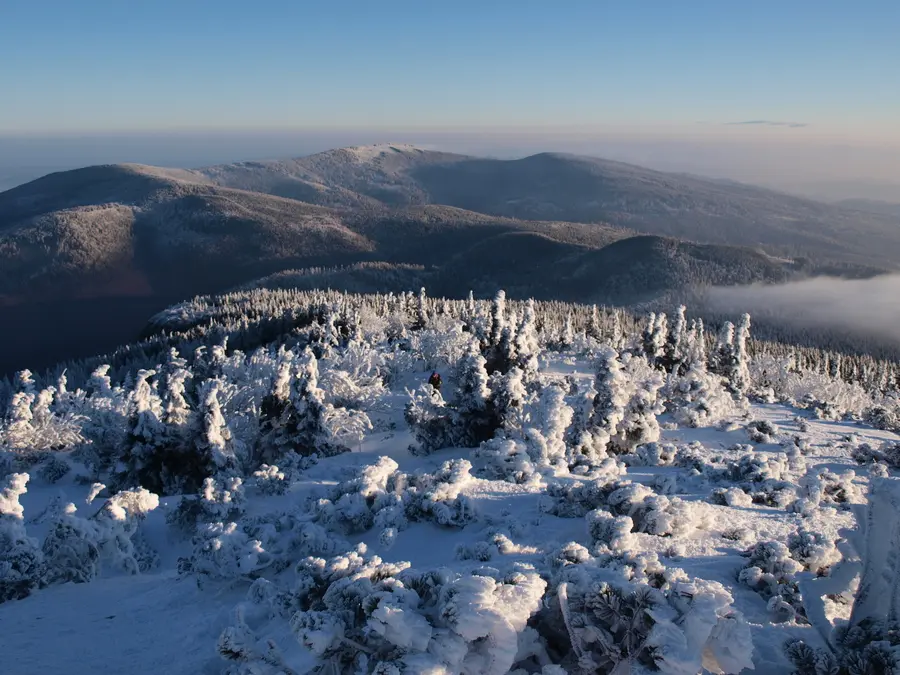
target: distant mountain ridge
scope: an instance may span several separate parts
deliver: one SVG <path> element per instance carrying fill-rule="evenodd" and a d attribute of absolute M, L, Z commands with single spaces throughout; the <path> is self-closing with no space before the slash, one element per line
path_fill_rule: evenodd
<path fill-rule="evenodd" d="M 340 285 L 337 269 L 344 270 L 356 290 L 374 290 L 402 282 L 425 283 L 437 294 L 489 293 L 502 286 L 513 295 L 625 304 L 650 299 L 693 284 L 729 284 L 772 281 L 824 269 L 822 260 L 836 260 L 827 271 L 865 275 L 887 266 L 892 251 L 900 251 L 900 224 L 890 235 L 886 217 L 843 211 L 752 187 L 729 185 L 587 158 L 548 154 L 513 161 L 487 160 L 400 145 L 340 149 L 296 160 L 241 163 L 195 170 L 171 169 L 130 164 L 97 166 L 51 174 L 0 194 L 0 321 L 18 328 L 0 340 L 0 372 L 111 348 L 133 338 L 151 312 L 191 295 L 217 292 L 275 274 L 282 284 L 295 269 L 325 268 L 330 272 L 293 275 Z M 815 240 L 809 221 L 786 215 L 816 211 L 840 214 L 827 236 Z M 843 217 L 860 218 L 861 228 L 852 238 L 840 228 Z M 783 254 L 798 248 L 807 258 Z M 55 322 L 68 316 L 64 333 Z M 819 244 L 808 249 L 799 245 L 811 240 Z M 754 246 L 731 247 L 729 240 Z"/>
<path fill-rule="evenodd" d="M 900 220 L 884 214 L 854 211 L 745 184 L 656 171 L 621 162 L 561 153 L 543 153 L 516 160 L 487 159 L 425 150 L 411 145 L 385 145 L 333 150 L 293 160 L 231 164 L 199 170 L 205 177 L 219 185 L 271 193 L 342 208 L 434 204 L 444 204 L 482 213 L 519 219 L 607 223 L 640 232 L 710 243 L 764 247 L 779 254 L 800 255 L 896 268 L 900 259 Z"/>

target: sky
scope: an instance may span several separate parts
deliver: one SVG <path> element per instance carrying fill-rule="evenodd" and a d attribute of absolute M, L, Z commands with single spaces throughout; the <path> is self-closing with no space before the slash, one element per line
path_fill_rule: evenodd
<path fill-rule="evenodd" d="M 900 4 L 894 0 L 755 0 L 751 3 L 698 0 L 562 0 L 422 1 L 194 0 L 135 2 L 116 0 L 4 0 L 0 2 L 0 134 L 25 134 L 202 129 L 347 128 L 628 130 L 645 133 L 735 136 L 765 133 L 777 137 L 900 141 Z"/>
<path fill-rule="evenodd" d="M 0 191 L 52 171 L 100 163 L 129 162 L 188 167 L 242 160 L 294 157 L 341 146 L 380 142 L 406 142 L 429 148 L 502 157 L 519 157 L 542 151 L 563 151 L 607 157 L 655 168 L 751 182 L 824 199 L 863 197 L 900 202 L 900 4 L 897 0 L 756 0 L 744 4 L 725 0 L 327 0 L 152 0 L 0 0 Z"/>

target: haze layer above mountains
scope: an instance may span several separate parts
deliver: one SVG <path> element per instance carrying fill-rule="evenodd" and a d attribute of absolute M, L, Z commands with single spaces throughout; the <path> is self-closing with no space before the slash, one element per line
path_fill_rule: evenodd
<path fill-rule="evenodd" d="M 0 194 L 0 300 L 4 324 L 19 326 L 14 337 L 3 338 L 1 371 L 30 365 L 34 367 L 108 348 L 133 338 L 149 315 L 166 304 L 199 293 L 217 292 L 274 273 L 265 283 L 316 282 L 334 286 L 368 285 L 368 290 L 421 284 L 441 294 L 488 293 L 502 286 L 514 295 L 625 304 L 653 299 L 663 293 L 696 284 L 739 284 L 823 273 L 863 276 L 895 268 L 900 257 L 900 219 L 892 214 L 840 208 L 745 185 L 658 172 L 631 165 L 572 155 L 540 154 L 518 160 L 493 160 L 422 150 L 413 146 L 385 145 L 335 150 L 294 160 L 235 163 L 196 170 L 167 169 L 138 165 L 104 165 L 52 174 Z M 309 267 L 355 266 L 340 272 L 309 271 Z"/>

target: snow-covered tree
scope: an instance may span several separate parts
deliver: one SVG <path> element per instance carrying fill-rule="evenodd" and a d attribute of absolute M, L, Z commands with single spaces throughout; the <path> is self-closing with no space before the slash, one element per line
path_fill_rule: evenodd
<path fill-rule="evenodd" d="M 500 426 L 507 432 L 521 430 L 525 422 L 525 405 L 530 397 L 524 383 L 524 372 L 518 367 L 514 367 L 505 374 L 495 373 L 489 380 L 491 401 Z"/>
<path fill-rule="evenodd" d="M 515 340 L 516 363 L 523 373 L 523 377 L 526 384 L 534 383 L 537 377 L 539 366 L 538 358 L 540 351 L 540 346 L 537 331 L 534 301 L 530 299 L 526 303 L 522 318 L 517 330 Z"/>
<path fill-rule="evenodd" d="M 538 399 L 532 404 L 524 434 L 529 455 L 536 466 L 557 469 L 566 467 L 566 433 L 572 421 L 573 410 L 565 401 L 565 390 L 555 383 L 543 388 Z"/>
<path fill-rule="evenodd" d="M 656 314 L 651 312 L 648 317 L 648 322 L 641 336 L 643 352 L 650 363 L 656 365 L 660 363 L 664 355 L 664 350 L 668 337 L 667 316 L 663 313 Z"/>
<path fill-rule="evenodd" d="M 497 422 L 491 398 L 485 358 L 479 353 L 476 343 L 472 342 L 468 353 L 461 360 L 458 367 L 457 386 L 453 402 L 456 418 L 454 423 L 458 444 L 467 447 L 474 447 L 484 440 L 490 438 L 497 427 Z"/>
<path fill-rule="evenodd" d="M 618 431 L 620 425 L 625 416 L 625 409 L 630 397 L 630 388 L 624 375 L 618 353 L 614 348 L 608 347 L 600 351 L 597 361 L 597 367 L 594 384 L 595 394 L 589 427 L 581 437 L 581 445 L 576 448 L 573 458 L 574 463 L 596 463 L 605 458 L 611 441 Z"/>
<path fill-rule="evenodd" d="M 329 456 L 348 451 L 347 447 L 333 441 L 333 435 L 327 423 L 331 406 L 325 402 L 324 394 L 318 386 L 318 362 L 311 350 L 307 349 L 299 361 L 292 364 L 280 364 L 269 395 L 262 401 L 259 445 L 255 460 L 260 463 L 276 464 L 284 453 L 292 451 L 304 456 Z"/>
<path fill-rule="evenodd" d="M 662 375 L 654 370 L 639 357 L 632 356 L 628 363 L 629 379 L 632 384 L 632 390 L 612 439 L 612 448 L 618 453 L 630 453 L 639 445 L 657 441 L 660 437 L 660 428 L 657 417 L 663 410 L 663 404 L 658 395 L 664 383 Z"/>
<path fill-rule="evenodd" d="M 197 440 L 197 447 L 201 454 L 208 457 L 212 472 L 223 472 L 227 474 L 233 474 L 240 471 L 242 450 L 240 442 L 233 435 L 223 415 L 219 398 L 222 382 L 218 379 L 210 379 L 203 383 L 200 394 L 201 405 L 199 410 L 200 424 L 200 434 Z"/>
<path fill-rule="evenodd" d="M 36 540 L 27 535 L 23 517 L 24 509 L 19 502 L 20 496 L 27 491 L 27 483 L 30 476 L 26 473 L 13 473 L 0 480 L 0 602 L 27 597 L 39 583 L 43 558 Z"/>
<path fill-rule="evenodd" d="M 666 372 L 672 373 L 678 370 L 686 359 L 686 343 L 687 339 L 686 330 L 686 319 L 685 315 L 686 309 L 685 305 L 680 305 L 677 309 L 674 322 L 667 334 L 665 343 L 663 347 L 663 352 L 660 364 Z"/>

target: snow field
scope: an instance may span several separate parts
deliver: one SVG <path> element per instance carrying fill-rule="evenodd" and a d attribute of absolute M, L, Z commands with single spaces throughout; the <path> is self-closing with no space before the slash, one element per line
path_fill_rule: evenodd
<path fill-rule="evenodd" d="M 16 399 L 5 438 L 12 454 L 0 503 L 1 533 L 14 555 L 1 558 L 0 579 L 33 579 L 32 586 L 0 605 L 2 652 L 18 673 L 114 671 L 192 673 L 605 673 L 790 672 L 818 649 L 845 660 L 851 648 L 828 633 L 849 624 L 861 571 L 839 585 L 832 573 L 866 555 L 865 545 L 848 534 L 863 520 L 871 481 L 889 473 L 897 435 L 846 419 L 821 419 L 820 407 L 759 402 L 787 396 L 781 391 L 760 389 L 760 376 L 742 349 L 748 328 L 741 326 L 708 357 L 691 353 L 690 338 L 672 339 L 664 318 L 653 317 L 640 341 L 612 332 L 599 341 L 565 321 L 556 336 L 505 310 L 501 297 L 489 311 L 463 318 L 469 334 L 421 301 L 402 349 L 371 336 L 347 339 L 327 317 L 311 351 L 216 354 L 208 378 L 175 357 L 160 368 L 169 378 L 138 372 L 129 390 L 99 379 L 94 394 L 56 393 L 54 403 L 36 405 L 38 392 Z M 174 428 L 190 429 L 191 472 L 176 476 L 167 445 L 158 442 Z M 53 433 L 48 449 L 77 434 L 92 441 L 73 451 L 48 450 L 29 468 L 20 446 Z M 123 432 L 95 431 L 101 408 L 122 418 Z M 441 394 L 419 387 L 434 367 L 446 373 Z M 102 438 L 113 434 L 117 460 L 102 462 Z M 163 495 L 124 486 L 148 475 Z M 185 394 L 183 369 L 202 382 Z M 804 641 L 785 652 L 786 639 Z"/>

